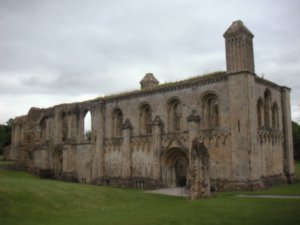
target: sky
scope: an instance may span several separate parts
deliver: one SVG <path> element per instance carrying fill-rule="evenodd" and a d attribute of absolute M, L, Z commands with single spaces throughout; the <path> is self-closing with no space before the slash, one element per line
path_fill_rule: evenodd
<path fill-rule="evenodd" d="M 101 96 L 139 88 L 139 82 L 146 73 L 152 72 L 161 83 L 175 81 L 211 72 L 226 70 L 224 39 L 222 35 L 234 20 L 242 20 L 255 36 L 253 40 L 254 48 L 256 74 L 281 85 L 287 86 L 292 89 L 291 95 L 292 119 L 300 122 L 300 13 L 300 0 L 226 0 L 94 0 L 0 0 L 0 124 L 6 123 L 10 118 L 27 114 L 31 107 L 45 108 L 60 104 L 88 100 Z"/>

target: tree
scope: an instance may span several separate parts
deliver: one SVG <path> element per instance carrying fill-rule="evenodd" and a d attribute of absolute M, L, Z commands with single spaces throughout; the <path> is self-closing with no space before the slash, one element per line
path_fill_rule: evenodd
<path fill-rule="evenodd" d="M 85 136 L 85 140 L 87 141 L 91 141 L 92 134 L 91 131 L 86 131 Z"/>
<path fill-rule="evenodd" d="M 293 138 L 294 155 L 294 157 L 296 160 L 300 160 L 300 125 L 297 123 L 293 121 L 292 122 Z"/>
<path fill-rule="evenodd" d="M 5 147 L 11 144 L 11 129 L 13 120 L 11 119 L 8 121 L 7 121 L 6 125 L 0 124 L 0 155 L 2 155 Z"/>
<path fill-rule="evenodd" d="M 4 154 L 3 153 L 4 147 L 6 140 L 6 134 L 5 125 L 0 125 L 0 155 Z"/>

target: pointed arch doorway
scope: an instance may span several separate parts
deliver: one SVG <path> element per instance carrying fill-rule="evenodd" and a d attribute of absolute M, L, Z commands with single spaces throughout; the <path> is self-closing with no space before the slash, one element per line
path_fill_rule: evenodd
<path fill-rule="evenodd" d="M 186 153 L 183 149 L 176 147 L 175 148 L 171 148 L 166 151 L 163 155 L 162 170 L 162 178 L 164 186 L 169 187 L 185 187 L 187 182 L 188 172 L 188 158 Z"/>
<path fill-rule="evenodd" d="M 52 158 L 53 170 L 54 176 L 56 179 L 60 179 L 62 175 L 63 169 L 63 151 L 60 149 L 56 149 L 53 153 Z"/>

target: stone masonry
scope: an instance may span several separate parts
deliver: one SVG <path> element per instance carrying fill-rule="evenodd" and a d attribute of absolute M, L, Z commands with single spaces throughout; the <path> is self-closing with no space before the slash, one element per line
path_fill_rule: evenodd
<path fill-rule="evenodd" d="M 160 84 L 153 74 L 149 73 L 140 81 L 141 89 L 136 91 L 98 98 L 89 101 L 58 105 L 45 109 L 31 108 L 27 115 L 15 118 L 12 131 L 12 143 L 10 148 L 9 157 L 17 161 L 17 165 L 41 176 L 69 181 L 124 187 L 151 188 L 185 186 L 191 198 L 199 198 L 210 197 L 211 191 L 232 190 L 254 190 L 278 184 L 293 182 L 294 178 L 290 100 L 290 89 L 259 77 L 255 73 L 253 47 L 252 40 L 254 36 L 241 21 L 234 21 L 224 34 L 226 50 L 227 71 L 213 73 L 173 83 Z M 91 135 L 85 135 L 84 121 L 87 113 L 91 113 Z"/>

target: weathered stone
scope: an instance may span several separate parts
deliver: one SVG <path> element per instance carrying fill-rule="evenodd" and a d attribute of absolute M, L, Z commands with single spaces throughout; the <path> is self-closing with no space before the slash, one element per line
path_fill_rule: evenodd
<path fill-rule="evenodd" d="M 140 80 L 141 89 L 148 88 L 153 88 L 158 86 L 159 85 L 159 81 L 156 79 L 152 73 L 147 73 L 141 81 Z"/>
<path fill-rule="evenodd" d="M 32 108 L 26 116 L 15 118 L 12 128 L 12 144 L 6 156 L 15 160 L 18 167 L 27 169 L 44 177 L 52 177 L 69 181 L 126 187 L 145 188 L 187 186 L 191 198 L 202 198 L 210 196 L 210 191 L 235 190 L 253 190 L 288 182 L 293 182 L 294 176 L 290 103 L 290 89 L 260 78 L 255 74 L 252 42 L 253 34 L 239 21 L 235 21 L 224 34 L 226 47 L 227 72 L 218 72 L 177 82 L 159 85 L 153 74 L 147 74 L 141 82 L 142 90 L 104 97 L 83 102 L 59 105 L 45 109 Z M 84 119 L 88 112 L 92 113 L 91 136 L 87 139 L 84 133 Z"/>

